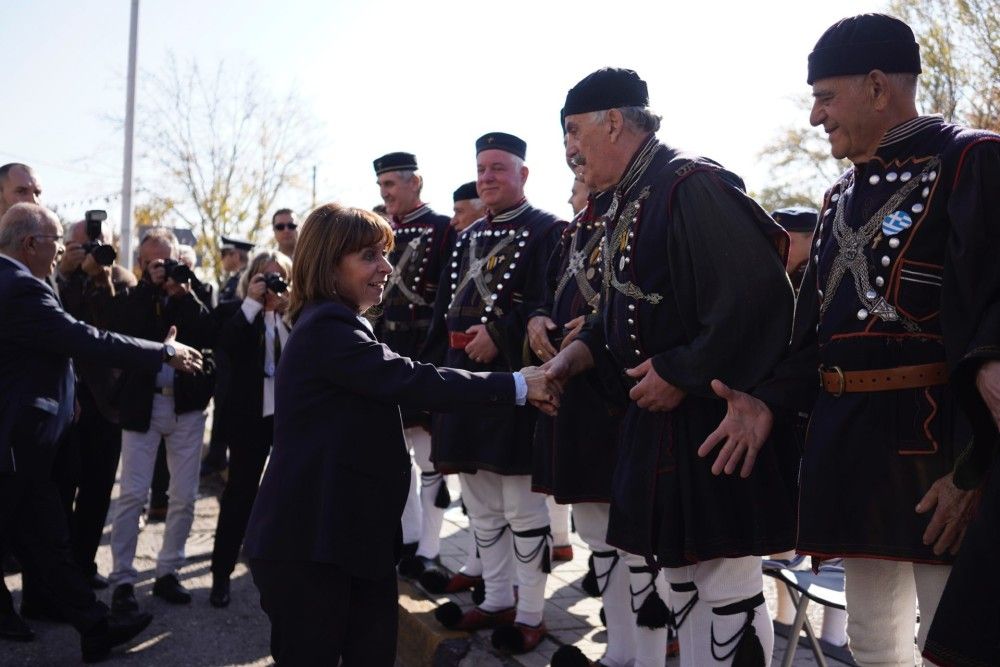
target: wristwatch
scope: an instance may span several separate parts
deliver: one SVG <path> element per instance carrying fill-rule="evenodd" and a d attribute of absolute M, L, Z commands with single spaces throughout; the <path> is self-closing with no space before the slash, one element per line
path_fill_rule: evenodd
<path fill-rule="evenodd" d="M 163 362 L 168 364 L 173 360 L 177 353 L 176 349 L 173 345 L 169 344 L 164 344 L 162 351 L 162 358 Z"/>

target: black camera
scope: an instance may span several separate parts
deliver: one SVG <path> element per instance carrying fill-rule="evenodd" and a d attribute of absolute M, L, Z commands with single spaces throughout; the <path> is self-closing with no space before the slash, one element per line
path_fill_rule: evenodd
<path fill-rule="evenodd" d="M 185 264 L 175 259 L 169 258 L 163 261 L 166 276 L 177 283 L 197 282 L 197 278 L 191 269 Z"/>
<path fill-rule="evenodd" d="M 118 254 L 112 246 L 102 243 L 102 223 L 108 217 L 105 210 L 88 210 L 85 214 L 86 233 L 89 241 L 81 246 L 86 253 L 92 255 L 94 259 L 99 265 L 107 267 L 113 264 Z"/>
<path fill-rule="evenodd" d="M 280 274 L 275 272 L 274 272 L 264 274 L 263 279 L 268 290 L 272 291 L 274 294 L 279 295 L 284 293 L 287 291 L 288 287 Z"/>

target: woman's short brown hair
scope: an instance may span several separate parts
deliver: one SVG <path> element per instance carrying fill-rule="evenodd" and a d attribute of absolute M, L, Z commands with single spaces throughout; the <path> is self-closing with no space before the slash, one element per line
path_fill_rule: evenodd
<path fill-rule="evenodd" d="M 329 203 L 318 207 L 311 212 L 301 227 L 292 268 L 292 281 L 296 288 L 290 292 L 287 318 L 291 323 L 296 320 L 305 304 L 316 301 L 331 300 L 343 301 L 337 292 L 334 271 L 344 256 L 383 242 L 386 250 L 392 250 L 394 240 L 392 227 L 380 216 L 371 211 Z M 356 309 L 357 304 L 344 304 Z"/>

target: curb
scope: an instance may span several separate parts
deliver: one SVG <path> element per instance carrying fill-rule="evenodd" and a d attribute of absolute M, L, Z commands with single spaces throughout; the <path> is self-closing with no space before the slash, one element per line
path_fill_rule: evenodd
<path fill-rule="evenodd" d="M 470 650 L 471 638 L 467 632 L 454 631 L 443 628 L 433 615 L 437 606 L 435 602 L 427 598 L 425 594 L 408 581 L 398 578 L 399 592 L 399 629 L 397 643 L 397 663 L 402 667 L 444 667 L 457 666 Z"/>

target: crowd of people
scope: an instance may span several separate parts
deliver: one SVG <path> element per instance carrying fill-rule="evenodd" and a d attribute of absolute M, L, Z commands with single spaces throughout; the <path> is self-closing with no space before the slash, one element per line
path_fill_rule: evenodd
<path fill-rule="evenodd" d="M 110 231 L 97 215 L 67 227 L 37 202 L 42 191 L 32 168 L 19 163 L 0 166 L 0 388 L 0 548 L 23 567 L 21 616 L 0 589 L 0 639 L 31 640 L 26 618 L 57 618 L 79 629 L 85 661 L 99 660 L 150 624 L 135 593 L 135 549 L 143 515 L 158 508 L 156 486 L 166 487 L 165 527 L 152 593 L 173 604 L 192 602 L 180 577 L 200 476 L 228 467 L 212 555 L 210 604 L 221 609 L 230 603 L 230 579 L 243 548 L 272 628 L 271 650 L 278 664 L 392 665 L 395 657 L 397 575 L 415 580 L 431 593 L 473 592 L 475 606 L 442 605 L 435 614 L 445 628 L 490 631 L 497 650 L 531 652 L 545 637 L 545 583 L 554 561 L 572 558 L 568 516 L 591 552 L 584 588 L 602 599 L 608 648 L 597 663 L 568 645 L 554 655 L 552 665 L 662 666 L 676 642 L 683 665 L 770 665 L 775 634 L 763 594 L 762 557 L 794 551 L 819 561 L 843 558 L 848 616 L 831 615 L 830 633 L 863 665 L 958 665 L 1000 664 L 997 578 L 989 574 L 1000 505 L 995 475 L 1000 407 L 1000 137 L 916 111 L 920 50 L 908 25 L 892 17 L 869 13 L 840 20 L 822 35 L 808 59 L 812 125 L 824 128 L 834 156 L 852 163 L 815 208 L 761 209 L 737 175 L 715 161 L 662 144 L 645 81 L 631 69 L 600 68 L 569 89 L 560 117 L 573 186 L 571 222 L 532 206 L 525 197 L 527 142 L 508 132 L 488 132 L 475 141 L 476 179 L 454 190 L 454 216 L 437 214 L 422 200 L 423 177 L 413 153 L 390 152 L 372 163 L 382 205 L 375 212 L 328 203 L 312 210 L 300 228 L 290 208 L 272 214 L 273 250 L 234 237 L 218 239 L 226 277 L 217 290 L 197 279 L 194 258 L 167 228 L 152 228 L 141 238 L 135 274 L 115 263 Z M 471 530 L 468 560 L 457 573 L 443 568 L 439 555 L 448 474 L 457 474 Z M 104 579 L 94 562 L 120 464 L 120 490 L 111 521 L 112 571 Z M 208 406 L 215 398 L 210 445 L 202 457 Z M 111 586 L 110 610 L 93 592 Z"/>

